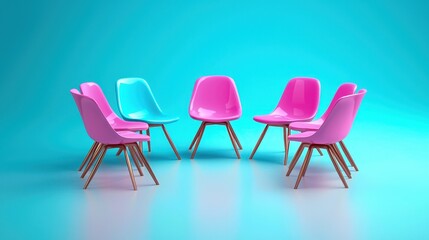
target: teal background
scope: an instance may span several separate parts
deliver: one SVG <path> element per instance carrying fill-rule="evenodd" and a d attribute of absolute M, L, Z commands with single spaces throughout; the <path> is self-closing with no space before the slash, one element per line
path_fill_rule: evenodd
<path fill-rule="evenodd" d="M 77 188 L 73 194 L 79 194 L 81 183 L 74 171 L 92 142 L 86 134 L 69 90 L 78 87 L 81 82 L 94 81 L 102 87 L 112 107 L 118 114 L 115 96 L 115 81 L 123 77 L 142 77 L 148 81 L 161 107 L 165 112 L 178 115 L 182 120 L 167 127 L 186 164 L 190 155 L 186 150 L 199 124 L 188 116 L 187 110 L 195 79 L 205 75 L 229 75 L 236 81 L 243 107 L 243 118 L 233 123 L 245 149 L 242 160 L 246 162 L 263 126 L 252 121 L 252 116 L 270 112 L 275 106 L 288 80 L 296 76 L 308 76 L 318 78 L 322 86 L 322 95 L 318 117 L 325 110 L 339 84 L 352 81 L 368 91 L 349 138 L 350 148 L 362 159 L 368 159 L 367 168 L 374 170 L 374 182 L 381 181 L 385 184 L 376 184 L 381 198 L 366 195 L 368 216 L 354 219 L 385 224 L 380 227 L 362 226 L 363 235 L 357 236 L 379 238 L 384 236 L 395 237 L 406 236 L 427 237 L 423 222 L 427 220 L 428 185 L 427 180 L 429 139 L 427 123 L 429 119 L 427 90 L 429 86 L 429 6 L 426 1 L 316 1 L 256 1 L 230 0 L 206 1 L 202 0 L 174 1 L 27 1 L 18 0 L 0 2 L 0 80 L 2 141 L 0 166 L 1 174 L 0 239 L 6 239 L 25 238 L 34 234 L 43 238 L 56 238 L 56 233 L 38 225 L 49 226 L 52 222 L 65 221 L 60 209 L 69 209 L 67 188 Z M 213 130 L 206 135 L 200 149 L 202 155 L 220 157 L 233 155 L 226 136 Z M 273 130 L 273 135 L 267 135 L 265 150 L 262 144 L 259 153 L 279 170 L 282 153 L 263 155 L 264 151 L 278 151 L 282 149 L 281 137 Z M 163 168 L 176 163 L 159 130 L 158 144 L 160 153 L 152 158 L 170 159 L 159 164 L 161 185 Z M 58 233 L 78 231 L 78 212 L 69 211 L 63 227 L 57 227 Z M 269 229 L 276 236 L 284 236 L 280 228 L 261 224 L 263 229 Z M 368 188 L 372 187 L 370 179 L 360 175 L 351 181 L 368 182 Z M 176 230 L 185 238 L 194 236 L 187 231 L 181 232 L 179 224 Z M 253 230 L 255 225 L 244 220 L 245 229 Z M 247 237 L 244 229 L 237 232 L 235 238 Z M 56 173 L 69 170 L 70 177 L 64 178 Z M 228 152 L 223 155 L 217 151 L 217 147 Z M 392 216 L 389 212 L 393 208 L 398 212 Z M 162 220 L 153 229 L 162 228 Z M 225 138 L 225 144 L 219 143 L 218 138 Z M 152 232 L 148 236 L 161 237 Z M 99 191 L 110 189 L 106 186 Z"/>

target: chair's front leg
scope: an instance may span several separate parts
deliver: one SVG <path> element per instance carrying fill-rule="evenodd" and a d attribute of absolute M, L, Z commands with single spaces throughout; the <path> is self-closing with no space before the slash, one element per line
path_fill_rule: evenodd
<path fill-rule="evenodd" d="M 102 152 L 101 155 L 98 160 L 94 168 L 90 174 L 90 175 L 87 180 L 84 186 L 84 189 L 88 189 L 87 188 L 91 181 L 98 169 L 104 157 L 107 150 L 107 149 L 104 145 L 100 151 Z"/>
<path fill-rule="evenodd" d="M 228 126 L 235 140 L 237 145 L 238 145 L 239 149 L 241 150 L 243 149 L 241 144 L 233 128 L 232 127 L 231 123 L 229 121 L 225 123 L 228 125 Z"/>
<path fill-rule="evenodd" d="M 196 143 L 195 144 L 194 150 L 191 156 L 191 159 L 193 159 L 195 155 L 201 140 L 203 136 L 204 131 L 207 124 L 208 123 L 204 122 L 203 123 L 202 129 L 200 135 L 197 139 Z"/>
<path fill-rule="evenodd" d="M 128 155 L 126 148 L 125 146 L 124 149 L 123 149 L 126 161 L 127 166 L 129 173 L 132 183 L 134 190 L 137 190 L 137 187 L 135 179 L 131 165 Z"/>
<path fill-rule="evenodd" d="M 351 155 L 345 145 L 343 141 L 341 141 L 339 142 L 342 149 L 351 165 L 354 167 L 355 171 L 359 171 L 357 166 L 354 161 Z"/>
<path fill-rule="evenodd" d="M 305 171 L 305 166 L 309 163 L 312 153 L 313 149 L 314 148 L 310 145 L 304 161 L 301 167 L 300 172 L 297 179 L 296 183 L 294 187 L 294 189 L 297 189 L 299 185 Z"/>
<path fill-rule="evenodd" d="M 287 165 L 288 156 L 289 146 L 289 142 L 288 137 L 290 134 L 290 128 L 288 126 L 284 126 L 283 129 L 284 138 L 285 152 L 284 161 L 284 165 Z"/>
<path fill-rule="evenodd" d="M 236 145 L 235 142 L 232 132 L 228 124 L 229 123 L 225 123 L 225 125 L 226 127 L 231 141 L 236 154 L 238 159 L 240 159 L 240 155 Z"/>
<path fill-rule="evenodd" d="M 161 126 L 168 141 L 169 141 L 170 145 L 175 153 L 176 156 L 178 160 L 181 160 L 181 158 L 176 148 L 167 131 L 163 123 Z"/>
<path fill-rule="evenodd" d="M 98 146 L 98 142 L 94 141 L 94 142 L 84 159 L 78 170 L 79 171 L 81 171 L 85 165 L 88 161 L 90 159 L 91 159 L 95 151 Z"/>
<path fill-rule="evenodd" d="M 189 145 L 189 150 L 191 150 L 200 134 L 203 127 L 203 123 L 204 123 L 203 121 L 200 125 L 200 127 L 199 127 L 197 132 L 192 141 L 190 147 Z"/>
<path fill-rule="evenodd" d="M 253 157 L 257 150 L 265 135 L 269 126 L 268 124 L 267 124 L 264 129 L 257 142 L 249 158 L 249 159 L 253 159 Z"/>

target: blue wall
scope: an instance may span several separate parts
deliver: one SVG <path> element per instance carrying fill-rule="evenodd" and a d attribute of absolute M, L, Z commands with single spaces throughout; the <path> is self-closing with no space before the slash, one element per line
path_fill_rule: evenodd
<path fill-rule="evenodd" d="M 118 1 L 18 1 L 1 2 L 0 13 L 0 27 L 2 34 L 0 41 L 1 62 L 0 69 L 2 122 L 10 139 L 19 138 L 29 132 L 36 134 L 43 141 L 61 146 L 61 141 L 50 141 L 58 129 L 73 131 L 79 129 L 75 137 L 86 137 L 69 91 L 83 81 L 96 81 L 102 86 L 112 106 L 117 110 L 114 85 L 116 80 L 121 77 L 138 76 L 149 81 L 160 104 L 166 112 L 179 115 L 183 120 L 176 125 L 194 130 L 196 126 L 187 116 L 187 109 L 194 81 L 201 75 L 219 74 L 232 76 L 237 82 L 243 105 L 243 126 L 252 123 L 251 117 L 256 114 L 268 113 L 274 107 L 288 80 L 295 76 L 311 76 L 320 79 L 322 86 L 321 114 L 328 104 L 338 85 L 343 82 L 356 82 L 360 88 L 368 88 L 361 119 L 375 122 L 383 121 L 401 116 L 415 116 L 414 120 L 401 120 L 406 127 L 427 118 L 429 62 L 428 5 L 423 1 L 306 1 L 200 1 L 130 1 L 126 3 Z"/>

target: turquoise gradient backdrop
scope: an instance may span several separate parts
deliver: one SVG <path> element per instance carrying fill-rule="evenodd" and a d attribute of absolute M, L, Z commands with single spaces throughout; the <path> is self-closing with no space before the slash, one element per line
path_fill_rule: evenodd
<path fill-rule="evenodd" d="M 368 157 L 377 153 L 395 164 L 403 164 L 405 156 L 412 158 L 421 170 L 427 168 L 428 153 L 418 150 L 429 148 L 428 132 L 429 42 L 429 4 L 425 1 L 392 1 L 374 0 L 352 1 L 223 0 L 151 1 L 55 1 L 51 0 L 33 1 L 14 0 L 0 2 L 0 54 L 2 157 L 0 161 L 3 210 L 0 221 L 10 231 L 0 230 L 6 236 L 17 229 L 21 220 L 31 225 L 31 214 L 18 208 L 25 204 L 26 191 L 19 191 L 20 187 L 31 182 L 31 177 L 20 183 L 11 182 L 21 165 L 26 165 L 25 172 L 38 171 L 36 166 L 47 159 L 54 165 L 61 161 L 70 162 L 63 166 L 73 169 L 90 145 L 69 90 L 78 87 L 81 82 L 92 81 L 99 83 L 116 113 L 115 80 L 124 77 L 142 77 L 148 81 L 161 107 L 166 112 L 180 116 L 180 121 L 167 127 L 186 161 L 190 158 L 185 150 L 199 124 L 189 118 L 187 110 L 194 82 L 199 77 L 205 75 L 228 75 L 235 79 L 243 106 L 243 118 L 233 123 L 243 139 L 246 151 L 242 157 L 247 158 L 262 129 L 262 125 L 252 122 L 252 116 L 270 112 L 275 106 L 288 80 L 295 76 L 311 76 L 321 80 L 322 92 L 319 116 L 323 113 L 338 85 L 344 82 L 354 82 L 368 90 L 350 137 L 354 151 L 369 147 Z M 416 209 L 411 210 L 413 218 L 423 220 L 428 211 L 423 202 L 428 199 L 428 184 L 419 182 L 421 200 L 411 198 Z M 213 130 L 200 150 L 208 151 L 218 136 Z M 275 141 L 274 135 L 269 140 L 281 151 L 281 142 Z M 384 143 L 383 155 L 376 147 L 375 143 Z M 161 158 L 174 158 L 167 149 Z M 228 141 L 225 137 L 225 149 L 229 149 Z M 388 176 L 394 178 L 399 169 Z M 163 140 L 159 131 L 160 145 Z M 19 204 L 12 204 L 19 198 Z M 275 157 L 281 159 L 281 153 Z"/>

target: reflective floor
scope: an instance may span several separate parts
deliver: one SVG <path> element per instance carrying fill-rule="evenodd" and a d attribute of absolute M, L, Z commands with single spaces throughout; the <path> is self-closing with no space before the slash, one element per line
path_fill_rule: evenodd
<path fill-rule="evenodd" d="M 184 160 L 176 160 L 160 130 L 153 130 L 153 153 L 146 154 L 160 182 L 156 187 L 147 172 L 141 178 L 135 170 L 139 191 L 133 191 L 123 156 L 115 157 L 116 150 L 110 150 L 94 179 L 87 190 L 82 189 L 85 180 L 80 179 L 77 169 L 91 143 L 87 138 L 77 143 L 71 137 L 76 130 L 67 130 L 62 144 L 69 148 L 55 148 L 48 142 L 39 142 L 34 145 L 11 144 L 9 150 L 15 154 L 13 158 L 5 159 L 1 170 L 0 239 L 65 239 L 302 239 L 421 239 L 429 237 L 426 230 L 428 217 L 428 139 L 427 130 L 406 130 L 394 126 L 384 127 L 359 122 L 345 141 L 360 168 L 359 172 L 352 171 L 353 178 L 347 181 L 350 189 L 344 189 L 327 155 L 321 156 L 315 152 L 306 175 L 302 181 L 298 190 L 293 189 L 302 159 L 290 177 L 285 177 L 286 169 L 283 165 L 282 134 L 280 129 L 269 130 L 253 160 L 247 159 L 264 126 L 255 124 L 253 130 L 238 126 L 236 130 L 244 147 L 241 160 L 237 160 L 226 133 L 214 127 L 207 130 L 194 160 L 189 160 L 191 152 L 186 150 L 192 136 L 185 139 L 178 138 L 179 134 L 173 130 L 169 131 Z M 290 161 L 299 144 L 292 143 Z M 374 137 L 369 138 L 361 131 L 370 131 Z M 399 136 L 408 138 L 401 142 Z M 36 145 L 44 149 L 35 149 Z"/>

